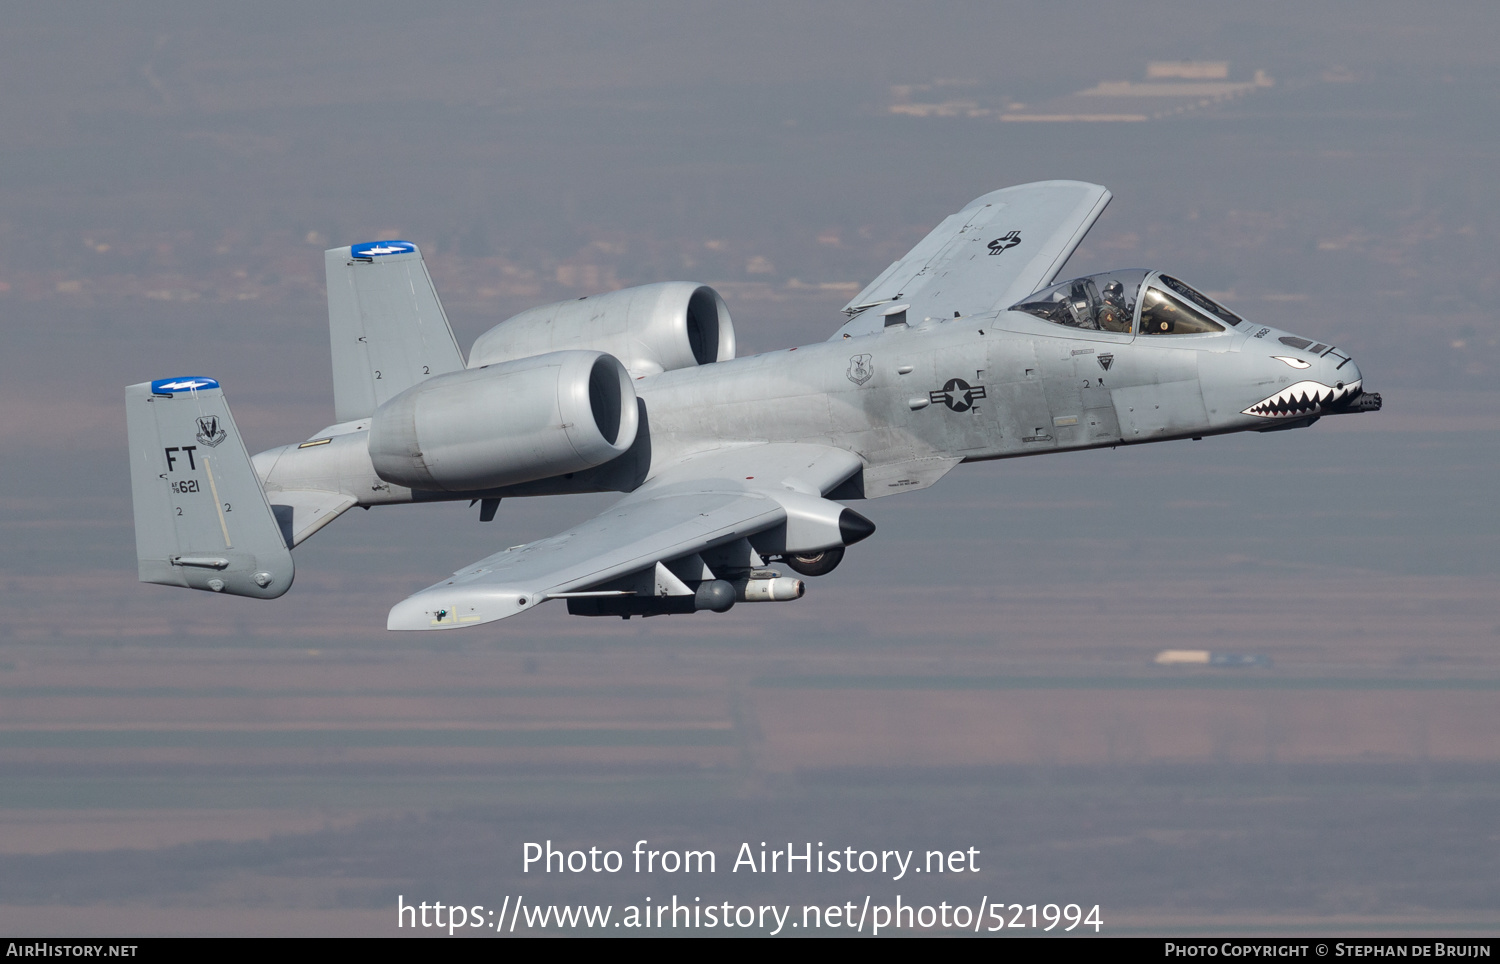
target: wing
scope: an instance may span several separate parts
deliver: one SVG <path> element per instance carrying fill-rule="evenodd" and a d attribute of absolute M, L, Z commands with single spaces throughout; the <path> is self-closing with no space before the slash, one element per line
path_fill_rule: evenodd
<path fill-rule="evenodd" d="M 580 596 L 693 595 L 691 583 L 709 581 L 760 567 L 760 552 L 814 551 L 854 542 L 874 531 L 871 524 L 855 512 L 822 497 L 863 467 L 854 453 L 818 445 L 773 443 L 713 451 L 677 464 L 597 517 L 558 535 L 497 553 L 402 601 L 389 612 L 389 630 L 458 629 L 520 614 L 549 599 Z"/>
<path fill-rule="evenodd" d="M 1113 196 L 1099 185 L 1073 181 L 1045 181 L 1008 188 L 981 196 L 940 224 L 902 259 L 893 264 L 843 308 L 856 317 L 834 337 L 877 330 L 885 324 L 887 311 L 866 311 L 879 306 L 907 305 L 907 316 L 913 323 L 923 318 L 978 314 L 1009 305 L 1051 283 Z"/>

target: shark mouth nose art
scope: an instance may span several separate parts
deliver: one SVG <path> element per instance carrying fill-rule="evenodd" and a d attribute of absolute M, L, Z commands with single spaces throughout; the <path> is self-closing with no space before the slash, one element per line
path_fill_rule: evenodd
<path fill-rule="evenodd" d="M 1361 381 L 1331 387 L 1316 381 L 1304 380 L 1296 383 L 1258 402 L 1244 410 L 1242 414 L 1274 419 L 1315 415 L 1354 400 L 1361 392 Z"/>

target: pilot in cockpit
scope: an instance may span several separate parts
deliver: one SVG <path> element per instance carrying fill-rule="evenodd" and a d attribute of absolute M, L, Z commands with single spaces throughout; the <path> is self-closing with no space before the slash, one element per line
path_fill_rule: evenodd
<path fill-rule="evenodd" d="M 1140 269 L 1130 269 L 1079 278 L 1057 284 L 1031 295 L 1023 302 L 1014 305 L 1012 309 L 1027 312 L 1053 323 L 1075 328 L 1129 335 L 1132 331 L 1138 300 L 1144 279 L 1151 273 Z"/>
<path fill-rule="evenodd" d="M 1101 297 L 1101 302 L 1095 315 L 1100 330 L 1129 333 L 1131 327 L 1133 308 L 1127 303 L 1123 284 L 1118 280 L 1111 280 L 1104 288 Z"/>

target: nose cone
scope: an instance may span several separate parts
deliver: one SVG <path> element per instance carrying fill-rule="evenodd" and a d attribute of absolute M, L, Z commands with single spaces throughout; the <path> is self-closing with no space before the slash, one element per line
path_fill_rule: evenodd
<path fill-rule="evenodd" d="M 867 538 L 875 532 L 876 528 L 873 522 L 851 509 L 846 508 L 840 513 L 839 520 L 840 535 L 843 545 L 847 546 L 852 545 Z"/>
<path fill-rule="evenodd" d="M 1362 375 L 1356 363 L 1346 354 L 1335 348 L 1330 348 L 1318 356 L 1302 351 L 1269 352 L 1261 367 L 1269 370 L 1278 381 L 1289 383 L 1244 409 L 1242 414 L 1272 421 L 1301 419 L 1330 413 L 1344 409 L 1362 393 Z"/>
<path fill-rule="evenodd" d="M 1340 367 L 1334 364 L 1332 372 L 1327 373 L 1335 380 L 1334 384 L 1337 385 L 1337 381 L 1341 380 L 1348 384 L 1355 384 L 1362 385 L 1362 374 L 1358 365 L 1350 358 Z"/>

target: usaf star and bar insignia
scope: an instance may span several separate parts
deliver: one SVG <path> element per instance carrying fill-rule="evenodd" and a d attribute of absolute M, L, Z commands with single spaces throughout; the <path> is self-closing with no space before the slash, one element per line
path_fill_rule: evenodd
<path fill-rule="evenodd" d="M 942 403 L 955 412 L 971 411 L 975 402 L 986 397 L 986 388 L 982 385 L 971 385 L 959 378 L 950 378 L 941 389 L 928 392 L 931 403 Z"/>

